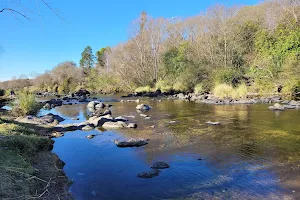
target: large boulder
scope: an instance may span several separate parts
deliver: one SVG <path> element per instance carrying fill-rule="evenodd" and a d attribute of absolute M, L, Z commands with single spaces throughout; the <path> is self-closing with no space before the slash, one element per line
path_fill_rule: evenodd
<path fill-rule="evenodd" d="M 151 109 L 152 108 L 148 105 L 144 104 L 140 104 L 136 106 L 136 109 L 142 111 L 146 111 Z"/>
<path fill-rule="evenodd" d="M 138 147 L 148 144 L 147 140 L 145 139 L 140 138 L 138 139 L 130 139 L 123 141 L 116 140 L 114 141 L 117 146 L 120 147 Z"/>
<path fill-rule="evenodd" d="M 105 115 L 103 116 L 98 117 L 96 116 L 89 118 L 89 120 L 87 121 L 89 124 L 93 124 L 96 127 L 102 126 L 105 122 L 110 122 L 114 121 L 114 118 L 110 115 Z"/>
<path fill-rule="evenodd" d="M 101 102 L 98 101 L 92 101 L 87 104 L 87 108 L 95 109 L 95 106 Z"/>

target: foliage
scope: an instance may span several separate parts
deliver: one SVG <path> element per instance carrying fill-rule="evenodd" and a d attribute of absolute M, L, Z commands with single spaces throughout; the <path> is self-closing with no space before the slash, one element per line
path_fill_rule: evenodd
<path fill-rule="evenodd" d="M 203 89 L 203 84 L 199 83 L 200 84 L 195 85 L 194 89 L 194 93 L 197 94 L 201 94 L 205 92 L 204 87 Z"/>
<path fill-rule="evenodd" d="M 56 92 L 62 94 L 74 91 L 78 86 L 85 87 L 93 92 L 108 91 L 133 91 L 137 88 L 147 86 L 165 91 L 175 90 L 185 92 L 192 91 L 213 92 L 216 85 L 231 85 L 237 93 L 233 96 L 242 97 L 246 87 L 238 86 L 246 82 L 248 91 L 262 94 L 276 93 L 281 92 L 291 94 L 298 90 L 300 78 L 300 26 L 298 21 L 300 17 L 299 4 L 286 4 L 282 1 L 265 1 L 254 6 L 236 7 L 230 7 L 219 5 L 210 8 L 203 14 L 189 18 L 172 20 L 161 18 L 152 18 L 144 12 L 133 22 L 130 28 L 128 41 L 111 48 L 105 47 L 96 52 L 97 62 L 94 66 L 95 57 L 90 46 L 86 47 L 82 53 L 82 57 L 80 61 L 81 70 L 72 62 L 61 63 L 51 71 L 47 71 L 31 80 L 23 76 L 13 80 L 0 83 L 0 88 L 18 90 L 25 87 L 37 90 Z"/>
<path fill-rule="evenodd" d="M 25 91 L 20 91 L 18 95 L 17 96 L 17 101 L 15 105 L 14 104 L 13 112 L 19 115 L 35 115 L 39 112 L 40 108 L 41 108 L 39 103 L 35 101 L 35 95 L 24 90 Z"/>
<path fill-rule="evenodd" d="M 165 80 L 159 80 L 156 84 L 155 86 L 156 90 L 161 90 L 161 92 L 169 92 L 173 89 L 171 85 Z"/>
<path fill-rule="evenodd" d="M 93 55 L 92 48 L 89 46 L 87 46 L 83 51 L 81 55 L 82 57 L 80 61 L 80 67 L 82 67 L 84 69 L 91 69 L 94 65 L 95 56 Z"/>
<path fill-rule="evenodd" d="M 232 86 L 224 83 L 222 84 L 220 84 L 216 86 L 215 87 L 213 91 L 214 95 L 217 97 L 224 99 L 224 98 L 228 98 L 234 96 L 235 96 L 235 92 Z"/>
<path fill-rule="evenodd" d="M 150 92 L 153 90 L 150 86 L 146 86 L 142 87 L 139 87 L 135 89 L 135 92 L 139 93 Z"/>
<path fill-rule="evenodd" d="M 246 98 L 248 93 L 248 89 L 246 85 L 245 84 L 241 84 L 235 88 L 230 85 L 226 84 L 219 84 L 217 85 L 216 85 L 213 91 L 214 95 L 222 99 L 226 98 L 241 99 L 239 98 L 244 99 Z"/>

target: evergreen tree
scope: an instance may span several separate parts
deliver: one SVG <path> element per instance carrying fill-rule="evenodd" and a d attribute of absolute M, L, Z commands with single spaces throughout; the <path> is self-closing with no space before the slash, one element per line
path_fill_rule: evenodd
<path fill-rule="evenodd" d="M 87 46 L 84 50 L 81 55 L 82 55 L 82 57 L 80 61 L 80 67 L 82 67 L 84 69 L 91 69 L 93 66 L 95 62 L 94 59 L 95 61 L 95 56 L 93 55 L 92 48 L 89 46 Z"/>

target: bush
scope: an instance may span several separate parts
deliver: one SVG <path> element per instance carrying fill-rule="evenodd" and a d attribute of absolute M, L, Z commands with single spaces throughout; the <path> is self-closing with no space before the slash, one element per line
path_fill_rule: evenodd
<path fill-rule="evenodd" d="M 194 88 L 194 93 L 197 94 L 201 94 L 205 92 L 204 87 L 203 89 L 203 84 L 199 83 L 201 84 L 197 84 Z"/>
<path fill-rule="evenodd" d="M 214 89 L 213 92 L 215 96 L 223 99 L 226 98 L 234 98 L 232 99 L 246 98 L 248 93 L 248 89 L 246 85 L 244 84 L 239 85 L 238 87 L 234 88 L 230 85 L 226 84 L 219 84 L 221 85 L 217 85 Z"/>
<path fill-rule="evenodd" d="M 139 87 L 135 89 L 135 92 L 140 93 L 147 92 L 151 92 L 152 90 L 150 86 L 145 86 L 143 87 Z"/>
<path fill-rule="evenodd" d="M 224 84 L 236 86 L 239 82 L 241 78 L 241 74 L 236 70 L 232 69 L 221 69 L 223 70 L 218 70 L 215 72 L 214 81 L 215 84 Z"/>
<path fill-rule="evenodd" d="M 224 98 L 228 98 L 233 96 L 235 91 L 234 90 L 232 86 L 224 83 L 225 84 L 220 84 L 215 87 L 213 91 L 214 95 L 217 97 L 224 99 Z"/>
<path fill-rule="evenodd" d="M 161 92 L 170 92 L 172 90 L 172 86 L 167 83 L 167 81 L 161 80 L 157 82 L 156 85 L 156 90 L 161 90 Z"/>
<path fill-rule="evenodd" d="M 190 89 L 188 83 L 186 82 L 181 81 L 177 81 L 173 86 L 173 89 L 178 92 L 184 92 L 189 90 Z"/>
<path fill-rule="evenodd" d="M 234 88 L 234 91 L 232 95 L 232 98 L 236 99 L 240 98 L 244 99 L 246 98 L 248 93 L 248 89 L 246 85 L 244 84 L 239 85 L 237 88 Z"/>
<path fill-rule="evenodd" d="M 39 111 L 41 107 L 39 103 L 35 101 L 35 96 L 27 91 L 22 91 L 18 94 L 17 98 L 17 102 L 15 106 L 14 104 L 13 112 L 19 115 L 36 115 Z"/>

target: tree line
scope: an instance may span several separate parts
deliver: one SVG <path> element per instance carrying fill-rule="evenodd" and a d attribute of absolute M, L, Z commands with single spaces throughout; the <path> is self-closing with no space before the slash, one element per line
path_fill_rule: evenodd
<path fill-rule="evenodd" d="M 67 62 L 61 63 L 53 69 L 26 81 L 17 79 L 20 83 L 13 85 L 11 81 L 1 83 L 1 88 L 28 87 L 33 90 L 66 93 L 84 87 L 94 92 L 123 91 L 147 91 L 159 89 L 163 91 L 182 91 L 213 92 L 220 84 L 236 88 L 242 86 L 246 93 L 275 93 L 279 92 L 289 94 L 300 91 L 300 26 L 299 22 L 300 0 L 268 0 L 256 5 L 239 7 L 235 6 L 229 7 L 222 5 L 216 5 L 210 8 L 196 16 L 187 18 L 153 18 L 144 12 L 131 24 L 129 36 L 126 42 L 113 47 L 106 47 L 101 49 L 94 54 L 91 47 L 87 46 L 82 53 L 82 58 L 79 63 L 79 67 L 73 62 Z"/>

